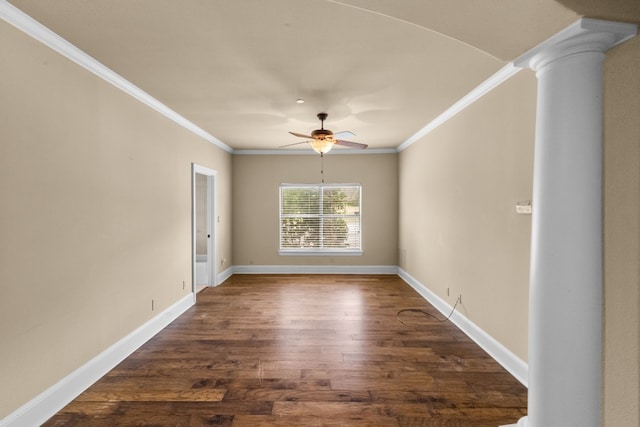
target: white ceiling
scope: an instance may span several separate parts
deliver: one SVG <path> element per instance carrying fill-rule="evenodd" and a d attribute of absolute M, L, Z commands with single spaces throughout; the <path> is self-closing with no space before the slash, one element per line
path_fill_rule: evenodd
<path fill-rule="evenodd" d="M 349 130 L 356 134 L 351 140 L 367 143 L 371 148 L 395 148 L 505 64 L 580 18 L 578 2 L 593 6 L 594 1 L 566 0 L 578 13 L 553 0 L 182 0 L 13 0 L 9 2 L 234 149 L 273 149 L 299 140 L 287 131 L 307 133 L 318 127 L 317 112 L 329 113 L 325 126 L 335 132 Z M 635 0 L 616 0 L 621 4 L 635 4 Z M 305 104 L 296 104 L 296 98 L 304 98 Z"/>

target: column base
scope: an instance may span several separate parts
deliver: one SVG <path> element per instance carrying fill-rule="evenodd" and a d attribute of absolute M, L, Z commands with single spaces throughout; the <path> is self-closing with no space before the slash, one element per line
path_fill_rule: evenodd
<path fill-rule="evenodd" d="M 527 427 L 528 423 L 527 418 L 526 416 L 520 419 L 517 424 L 515 424 L 500 426 L 498 427 Z"/>

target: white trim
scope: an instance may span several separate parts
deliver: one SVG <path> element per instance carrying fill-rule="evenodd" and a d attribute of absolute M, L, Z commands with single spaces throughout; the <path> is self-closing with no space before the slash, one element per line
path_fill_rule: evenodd
<path fill-rule="evenodd" d="M 502 427 L 527 427 L 528 423 L 528 417 L 526 416 L 524 417 L 522 417 L 518 422 L 518 423 L 514 424 L 499 426 Z"/>
<path fill-rule="evenodd" d="M 402 151 L 410 146 L 447 121 L 452 118 L 486 94 L 519 72 L 522 68 L 516 67 L 513 63 L 509 63 L 502 68 L 439 115 L 420 130 L 410 137 L 407 140 L 397 147 L 397 151 Z"/>
<path fill-rule="evenodd" d="M 194 304 L 193 296 L 189 294 L 82 366 L 0 421 L 0 427 L 19 427 L 29 425 L 39 425 L 43 423 L 147 341 L 181 315 Z M 397 274 L 422 296 L 442 313 L 446 315 L 451 311 L 452 307 L 405 271 L 397 266 L 297 266 L 287 265 L 275 266 L 238 265 L 229 268 L 218 274 L 218 283 L 222 283 L 234 274 Z M 450 320 L 526 387 L 527 385 L 527 365 L 502 345 L 459 312 L 455 312 Z"/>
<path fill-rule="evenodd" d="M 360 187 L 363 186 L 359 183 L 353 183 L 349 182 L 343 183 L 296 183 L 284 182 L 280 184 L 280 187 L 310 188 L 318 187 L 329 188 L 339 188 L 349 186 L 356 186 Z"/>
<path fill-rule="evenodd" d="M 238 265 L 233 267 L 233 274 L 397 274 L 397 266 L 360 266 L 318 265 Z"/>
<path fill-rule="evenodd" d="M 528 413 L 536 426 L 551 425 L 600 426 L 602 394 L 602 312 L 598 308 L 602 307 L 602 110 L 603 63 L 607 50 L 635 35 L 638 26 L 583 18 L 520 57 L 516 62 L 535 71 L 538 79 L 533 186 L 533 199 L 537 204 L 532 218 L 531 241 L 529 320 L 529 354 L 531 386 L 528 395 Z M 580 211 L 580 222 L 570 227 L 561 226 L 574 222 L 574 211 Z M 569 168 L 564 167 L 563 159 L 570 159 Z M 596 331 L 587 335 L 576 331 Z M 582 182 L 590 182 L 588 189 Z M 517 425 L 526 425 L 526 420 Z"/>
<path fill-rule="evenodd" d="M 194 163 L 192 163 L 192 260 L 192 290 L 195 300 L 197 292 L 196 273 L 197 266 L 196 243 L 196 174 L 207 175 L 207 188 L 208 192 L 207 197 L 209 205 L 207 209 L 207 226 L 213 239 L 209 238 L 207 244 L 207 270 L 209 275 L 208 282 L 210 286 L 215 286 L 220 282 L 217 282 L 217 248 L 218 236 L 217 187 L 217 171 Z"/>
<path fill-rule="evenodd" d="M 637 24 L 612 22 L 586 18 L 581 18 L 566 28 L 506 65 L 458 101 L 397 147 L 398 152 L 402 151 L 425 136 L 469 106 L 523 69 L 529 66 L 529 62 L 539 53 L 550 48 L 558 43 L 589 31 L 598 31 L 611 33 L 615 35 L 615 40 L 612 46 L 619 44 L 635 36 L 637 31 Z"/>
<path fill-rule="evenodd" d="M 494 338 L 459 312 L 455 311 L 450 319 L 455 325 L 478 345 L 501 365 L 523 385 L 528 386 L 528 365 Z M 398 267 L 398 275 L 438 310 L 446 316 L 450 313 L 453 307 L 434 293 L 424 285 L 414 278 L 401 268 Z"/>
<path fill-rule="evenodd" d="M 607 33 L 614 37 L 608 48 L 615 46 L 632 38 L 637 34 L 637 24 L 624 23 L 585 18 L 581 18 L 575 22 L 543 42 L 517 58 L 513 63 L 518 67 L 526 68 L 530 66 L 530 62 L 539 54 L 550 49 L 553 49 L 578 36 L 588 33 Z"/>
<path fill-rule="evenodd" d="M 5 0 L 0 0 L 0 18 L 67 58 L 151 108 L 162 114 L 179 125 L 229 153 L 233 152 L 233 149 L 195 124 L 173 110 L 78 48 L 29 16 Z"/>
<path fill-rule="evenodd" d="M 41 425 L 85 390 L 160 331 L 176 319 L 194 304 L 192 295 L 188 294 L 147 322 L 65 377 L 0 421 L 0 427 L 17 427 Z"/>
<path fill-rule="evenodd" d="M 279 256 L 329 256 L 333 257 L 334 256 L 338 257 L 343 256 L 361 256 L 364 252 L 361 250 L 345 250 L 341 251 L 335 250 L 330 250 L 319 249 L 315 250 L 279 250 Z"/>
<path fill-rule="evenodd" d="M 278 252 L 280 256 L 361 256 L 363 252 L 362 249 L 363 244 L 361 232 L 362 226 L 362 185 L 358 183 L 303 184 L 285 183 L 279 184 L 279 250 Z M 310 219 L 318 219 L 319 233 L 316 239 L 319 247 L 313 248 L 283 248 L 283 219 L 291 218 L 295 219 L 301 216 Z M 301 215 L 300 213 L 283 213 L 284 203 L 283 193 L 287 190 L 302 189 L 319 189 L 319 211 L 314 213 L 313 212 Z M 348 235 L 349 247 L 341 248 L 324 247 L 325 241 L 323 230 L 326 218 L 343 218 L 355 222 L 356 218 L 358 225 L 357 230 L 348 230 Z M 327 214 L 324 212 L 325 204 L 325 194 L 324 189 L 355 190 L 357 187 L 358 205 L 358 213 L 341 213 Z"/>
<path fill-rule="evenodd" d="M 233 275 L 233 267 L 230 267 L 225 270 L 219 273 L 217 277 L 217 284 L 221 284 L 228 279 Z"/>
<path fill-rule="evenodd" d="M 311 149 L 235 149 L 233 152 L 234 155 L 308 155 L 319 156 L 316 152 Z M 368 148 L 364 150 L 360 149 L 339 149 L 333 150 L 329 153 L 324 156 L 341 155 L 368 154 L 394 154 L 399 151 L 395 148 Z"/>

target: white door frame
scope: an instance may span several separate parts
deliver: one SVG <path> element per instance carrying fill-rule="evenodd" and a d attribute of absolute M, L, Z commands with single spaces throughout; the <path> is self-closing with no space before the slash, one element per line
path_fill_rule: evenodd
<path fill-rule="evenodd" d="M 207 196 L 208 200 L 207 211 L 207 233 L 213 237 L 208 239 L 207 246 L 207 262 L 208 282 L 209 286 L 217 286 L 216 254 L 217 242 L 217 204 L 216 200 L 217 190 L 217 171 L 194 163 L 192 165 L 192 290 L 195 301 L 196 293 L 196 263 L 197 259 L 196 252 L 196 174 L 204 175 L 208 177 L 207 182 Z"/>

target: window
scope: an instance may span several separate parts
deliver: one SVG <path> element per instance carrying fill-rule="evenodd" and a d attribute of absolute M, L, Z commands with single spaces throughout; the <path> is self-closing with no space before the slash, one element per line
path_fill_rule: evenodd
<path fill-rule="evenodd" d="M 280 189 L 280 254 L 287 254 L 361 254 L 361 186 L 357 184 L 323 184 L 319 185 L 281 184 Z"/>

